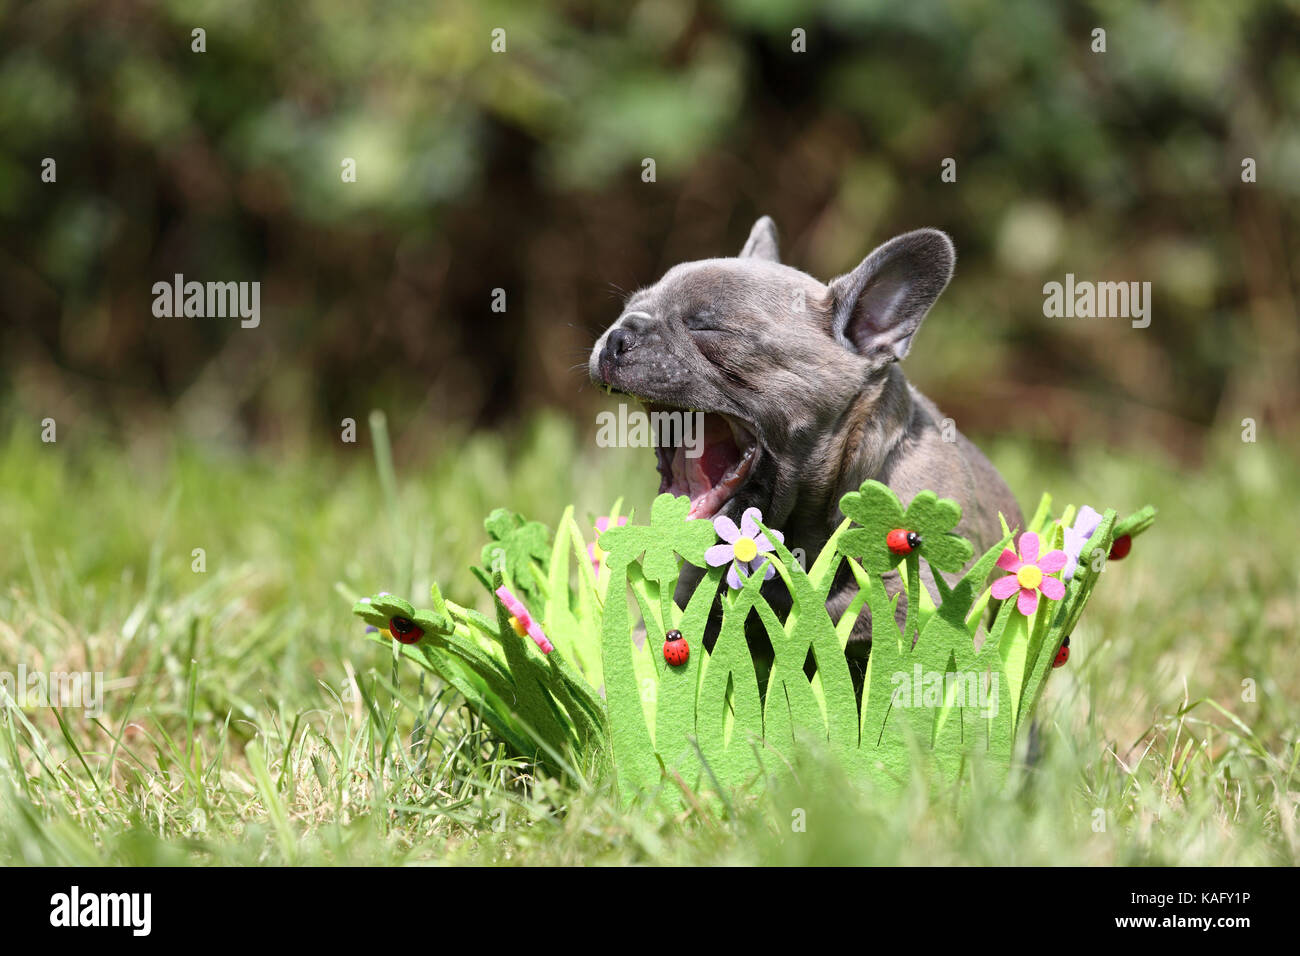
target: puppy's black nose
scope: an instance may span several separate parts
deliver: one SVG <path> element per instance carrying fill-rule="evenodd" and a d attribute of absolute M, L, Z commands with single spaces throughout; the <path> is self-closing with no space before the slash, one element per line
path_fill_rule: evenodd
<path fill-rule="evenodd" d="M 634 346 L 635 340 L 634 334 L 622 328 L 615 328 L 608 335 L 598 361 L 598 366 L 601 377 L 606 384 L 610 383 L 614 369 L 622 355 Z"/>
<path fill-rule="evenodd" d="M 634 337 L 632 333 L 623 328 L 615 328 L 609 335 L 606 345 L 606 350 L 610 352 L 612 358 L 616 359 L 631 348 L 634 343 Z"/>

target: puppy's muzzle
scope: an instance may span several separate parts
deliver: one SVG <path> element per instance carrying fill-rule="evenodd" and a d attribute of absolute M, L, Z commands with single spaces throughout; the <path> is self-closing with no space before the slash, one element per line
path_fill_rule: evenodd
<path fill-rule="evenodd" d="M 642 313 L 628 313 L 622 317 L 609 332 L 597 360 L 597 369 L 601 379 L 606 385 L 610 384 L 614 372 L 625 354 L 636 347 L 646 315 Z"/>

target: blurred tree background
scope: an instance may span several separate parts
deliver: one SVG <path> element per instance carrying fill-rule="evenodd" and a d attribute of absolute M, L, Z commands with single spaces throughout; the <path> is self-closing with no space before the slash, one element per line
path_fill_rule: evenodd
<path fill-rule="evenodd" d="M 781 229 L 784 260 L 828 280 L 895 233 L 928 224 L 950 231 L 959 249 L 958 271 L 907 363 L 910 376 L 969 432 L 1015 428 L 1045 441 L 1155 445 L 1193 462 L 1211 429 L 1236 430 L 1245 416 L 1277 430 L 1294 429 L 1300 391 L 1296 272 L 1300 149 L 1300 3 L 1205 0 L 1160 3 L 969 0 L 954 3 L 750 0 L 342 2 L 49 0 L 0 4 L 1 404 L 14 422 L 56 417 L 60 427 L 127 439 L 170 433 L 212 442 L 306 447 L 337 436 L 339 419 L 386 407 L 402 447 L 426 448 L 461 428 L 505 427 L 539 408 L 563 408 L 585 429 L 604 398 L 588 385 L 582 364 L 596 334 L 619 313 L 620 297 L 683 259 L 736 254 L 757 214 L 771 213 Z M 1042 286 L 1070 272 L 1081 279 L 1152 282 L 1152 325 L 1140 331 L 1121 319 L 1045 319 Z M 261 326 L 245 330 L 233 319 L 154 318 L 151 286 L 178 273 L 197 281 L 261 281 Z M 57 183 L 40 182 L 43 158 L 57 160 Z M 1244 157 L 1257 161 L 1258 182 L 1242 183 Z M 341 181 L 343 159 L 356 159 L 357 182 Z M 491 312 L 493 289 L 506 290 L 507 312 Z M 956 159 L 956 183 L 940 180 L 944 158 Z M 1091 51 L 1095 27 L 1106 29 L 1106 53 Z M 192 29 L 206 30 L 206 52 L 192 52 Z M 643 159 L 655 159 L 657 182 L 642 182 Z M 506 52 L 491 51 L 493 29 L 505 30 Z M 793 30 L 806 31 L 806 53 L 792 50 Z"/>

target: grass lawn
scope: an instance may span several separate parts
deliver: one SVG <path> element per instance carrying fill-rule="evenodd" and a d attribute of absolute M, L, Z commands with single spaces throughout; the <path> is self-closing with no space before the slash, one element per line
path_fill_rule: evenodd
<path fill-rule="evenodd" d="M 1275 446 L 1224 442 L 1197 471 L 1149 456 L 1092 448 L 1063 462 L 1059 451 L 1012 441 L 985 446 L 1029 509 L 1045 489 L 1059 501 L 1129 510 L 1153 502 L 1161 513 L 1126 561 L 1111 565 L 1072 640 L 1071 662 L 1053 674 L 1040 712 L 1046 756 L 1002 791 L 973 780 L 944 793 L 916 785 L 886 796 L 831 785 L 774 787 L 729 811 L 625 812 L 607 779 L 575 783 L 540 777 L 501 751 L 449 693 L 365 640 L 350 603 L 380 589 L 422 598 L 435 578 L 452 599 L 489 606 L 467 569 L 485 541 L 481 519 L 498 504 L 552 524 L 569 501 L 583 514 L 601 514 L 620 493 L 644 512 L 658 485 L 646 451 L 599 451 L 581 444 L 566 422 L 541 417 L 511 442 L 488 434 L 451 442 L 425 461 L 398 460 L 396 479 L 378 472 L 366 441 L 287 457 L 165 445 L 143 438 L 125 448 L 60 427 L 58 444 L 40 444 L 35 428 L 14 429 L 0 448 L 0 672 L 104 672 L 103 714 L 36 706 L 0 708 L 0 864 L 772 863 L 1291 864 L 1300 861 L 1297 808 L 1300 798 L 1300 545 L 1296 539 L 1297 460 Z"/>

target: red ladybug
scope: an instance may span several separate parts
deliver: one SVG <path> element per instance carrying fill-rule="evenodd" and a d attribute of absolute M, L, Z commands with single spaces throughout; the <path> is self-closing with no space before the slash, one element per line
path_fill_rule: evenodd
<path fill-rule="evenodd" d="M 678 629 L 672 629 L 667 632 L 663 650 L 664 659 L 669 665 L 680 666 L 688 662 L 690 649 L 688 643 Z"/>
<path fill-rule="evenodd" d="M 389 620 L 389 632 L 399 642 L 405 644 L 413 644 L 419 641 L 424 634 L 423 630 L 410 619 L 400 616 L 395 616 Z"/>
<path fill-rule="evenodd" d="M 1131 535 L 1125 534 L 1117 538 L 1113 541 L 1109 552 L 1109 559 L 1116 560 L 1120 560 L 1127 556 L 1130 552 L 1132 544 Z"/>
<path fill-rule="evenodd" d="M 904 556 L 921 546 L 922 538 L 920 534 L 900 528 L 888 532 L 886 542 L 889 549 L 893 554 Z"/>
<path fill-rule="evenodd" d="M 1070 638 L 1066 636 L 1057 652 L 1055 659 L 1052 666 L 1055 668 L 1061 667 L 1068 661 L 1070 652 L 1069 650 Z"/>

